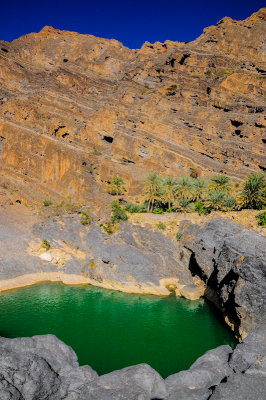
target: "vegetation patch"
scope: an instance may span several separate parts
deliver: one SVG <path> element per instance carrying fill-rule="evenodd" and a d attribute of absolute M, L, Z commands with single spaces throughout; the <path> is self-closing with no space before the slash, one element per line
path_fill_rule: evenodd
<path fill-rule="evenodd" d="M 44 206 L 47 207 L 51 205 L 52 205 L 52 201 L 48 200 L 44 200 L 43 203 Z"/>
<path fill-rule="evenodd" d="M 266 225 L 266 211 L 265 211 L 261 213 L 256 216 L 256 218 L 258 221 L 258 225 L 261 226 L 265 227 Z"/>
<path fill-rule="evenodd" d="M 176 240 L 179 241 L 180 241 L 181 237 L 182 237 L 182 233 L 178 232 L 177 232 L 176 236 Z"/>
<path fill-rule="evenodd" d="M 157 224 L 158 229 L 163 230 L 167 229 L 166 228 L 166 225 L 164 223 L 160 222 Z"/>
<path fill-rule="evenodd" d="M 42 242 L 41 247 L 44 248 L 47 252 L 51 247 L 51 246 L 49 242 L 48 243 L 47 239 L 43 239 Z"/>
<path fill-rule="evenodd" d="M 87 208 L 87 209 L 81 212 L 81 217 L 80 221 L 82 225 L 90 225 L 92 219 L 91 217 L 89 208 Z"/>
<path fill-rule="evenodd" d="M 107 192 L 112 195 L 123 195 L 126 191 L 125 187 L 125 183 L 121 177 L 115 177 L 109 185 L 108 184 Z"/>

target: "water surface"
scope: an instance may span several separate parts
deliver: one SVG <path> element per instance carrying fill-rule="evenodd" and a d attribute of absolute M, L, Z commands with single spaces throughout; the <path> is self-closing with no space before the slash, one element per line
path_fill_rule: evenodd
<path fill-rule="evenodd" d="M 52 333 L 69 345 L 76 351 L 81 365 L 90 364 L 100 375 L 130 365 L 141 363 L 148 363 L 164 377 L 181 370 L 189 368 L 192 363 L 207 350 L 223 344 L 235 345 L 235 341 L 229 330 L 216 315 L 217 311 L 206 300 L 192 301 L 180 298 L 129 294 L 97 288 L 90 286 L 68 286 L 58 283 L 47 283 L 7 292 L 0 293 L 0 336 L 12 338 L 22 336 L 29 336 Z"/>

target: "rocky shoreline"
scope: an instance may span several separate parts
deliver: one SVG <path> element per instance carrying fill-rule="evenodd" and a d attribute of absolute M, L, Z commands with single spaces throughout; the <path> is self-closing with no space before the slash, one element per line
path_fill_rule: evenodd
<path fill-rule="evenodd" d="M 227 345 L 221 346 L 206 353 L 193 364 L 190 369 L 170 376 L 163 381 L 160 375 L 147 364 L 141 364 L 129 367 L 100 376 L 89 366 L 79 366 L 76 355 L 72 349 L 52 335 L 36 336 L 29 338 L 20 338 L 12 339 L 0 338 L 0 389 L 1 399 L 20 400 L 127 400 L 215 400 L 253 400 L 264 400 L 266 389 L 266 356 L 265 327 L 258 331 L 249 334 L 246 339 L 233 350 Z"/>
<path fill-rule="evenodd" d="M 178 226 L 182 236 L 180 242 L 176 242 L 160 233 L 127 223 L 121 224 L 118 231 L 110 237 L 94 224 L 89 227 L 82 226 L 77 214 L 41 220 L 27 210 L 24 215 L 0 212 L 0 266 L 0 291 L 44 281 L 61 281 L 67 284 L 89 284 L 134 293 L 168 295 L 172 293 L 192 299 L 197 299 L 203 295 L 215 303 L 238 338 L 245 340 L 233 350 L 228 346 L 221 346 L 208 352 L 197 360 L 188 371 L 182 371 L 163 380 L 155 370 L 144 364 L 125 368 L 100 377 L 88 366 L 79 367 L 73 350 L 51 335 L 28 338 L 0 339 L 0 389 L 1 399 L 65 399 L 70 400 L 163 399 L 168 400 L 181 399 L 262 399 L 266 390 L 265 302 L 265 237 L 221 218 L 214 219 L 201 226 L 185 221 Z M 49 244 L 50 249 L 44 249 L 41 244 L 44 237 Z"/>

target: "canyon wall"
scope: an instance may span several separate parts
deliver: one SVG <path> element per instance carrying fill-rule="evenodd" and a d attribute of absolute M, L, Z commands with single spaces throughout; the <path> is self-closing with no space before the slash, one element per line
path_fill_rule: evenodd
<path fill-rule="evenodd" d="M 59 200 L 69 195 L 76 201 L 104 205 L 110 201 L 105 188 L 115 175 L 123 177 L 127 184 L 128 195 L 134 197 L 139 193 L 146 175 L 155 171 L 171 177 L 189 173 L 191 168 L 197 168 L 200 175 L 207 176 L 214 173 L 224 173 L 239 182 L 252 172 L 265 171 L 265 78 L 266 74 L 265 57 L 266 9 L 262 9 L 245 20 L 236 21 L 226 17 L 213 26 L 206 28 L 201 36 L 193 42 L 144 43 L 140 50 L 128 49 L 117 41 L 44 27 L 39 33 L 30 33 L 10 43 L 0 41 L 0 180 L 5 186 L 15 188 L 21 201 L 41 201 L 46 197 Z"/>

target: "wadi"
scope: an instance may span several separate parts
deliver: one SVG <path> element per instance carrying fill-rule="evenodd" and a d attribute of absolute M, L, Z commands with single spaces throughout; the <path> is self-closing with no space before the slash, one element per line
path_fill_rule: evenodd
<path fill-rule="evenodd" d="M 226 17 L 209 27 L 196 40 L 189 42 L 144 43 L 140 49 L 129 49 L 115 39 L 108 39 L 45 27 L 39 33 L 30 33 L 11 42 L 0 41 L 0 322 L 0 398 L 9 400 L 195 400 L 266 399 L 266 231 L 265 131 L 266 62 L 265 58 L 266 12 L 264 7 L 246 19 L 238 21 Z"/>

